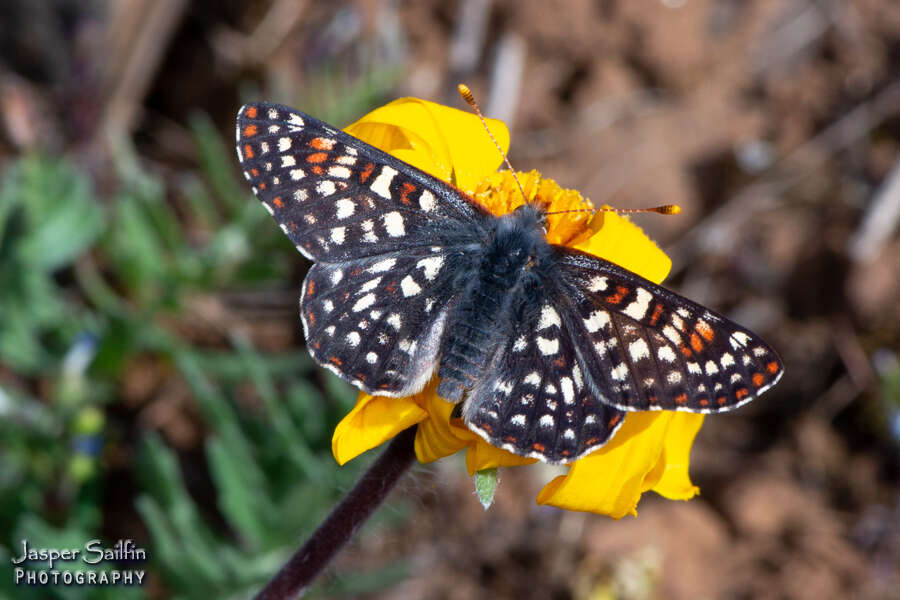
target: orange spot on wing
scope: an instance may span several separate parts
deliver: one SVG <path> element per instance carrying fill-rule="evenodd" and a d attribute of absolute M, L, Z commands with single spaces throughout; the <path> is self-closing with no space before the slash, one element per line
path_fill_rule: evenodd
<path fill-rule="evenodd" d="M 309 281 L 307 287 L 307 292 L 306 290 L 307 295 L 311 295 L 314 293 L 315 289 L 315 282 L 313 281 Z"/>
<path fill-rule="evenodd" d="M 310 325 L 314 326 L 315 322 L 315 316 L 311 310 L 307 310 L 307 317 L 310 323 Z"/>
<path fill-rule="evenodd" d="M 657 396 L 653 395 L 652 395 L 650 396 L 649 396 L 648 400 L 650 404 L 656 404 L 658 403 L 658 399 Z"/>
<path fill-rule="evenodd" d="M 252 106 L 247 108 L 245 112 L 245 116 L 252 119 L 257 117 L 257 108 L 254 106 Z"/>
<path fill-rule="evenodd" d="M 565 357 L 563 356 L 559 356 L 558 358 L 553 361 L 553 364 L 558 367 L 565 367 L 566 363 Z"/>
<path fill-rule="evenodd" d="M 403 204 L 407 205 L 411 204 L 411 202 L 407 195 L 416 190 L 416 186 L 408 182 L 403 182 L 401 186 L 401 194 L 400 199 Z"/>
<path fill-rule="evenodd" d="M 252 159 L 255 156 L 251 145 L 249 144 L 245 144 L 244 147 L 244 158 L 248 159 Z"/>
<path fill-rule="evenodd" d="M 616 293 L 607 297 L 606 301 L 611 304 L 619 304 L 628 293 L 629 291 L 627 287 L 621 286 L 617 286 Z"/>
<path fill-rule="evenodd" d="M 317 152 L 307 156 L 306 161 L 309 163 L 321 163 L 327 160 L 327 153 L 323 152 Z"/>
<path fill-rule="evenodd" d="M 770 361 L 766 366 L 767 371 L 772 374 L 774 374 L 778 372 L 779 368 L 778 363 L 774 361 Z"/>
<path fill-rule="evenodd" d="M 714 338 L 714 332 L 712 328 L 704 321 L 698 321 L 695 326 L 695 328 L 706 341 L 712 341 Z"/>
<path fill-rule="evenodd" d="M 252 137 L 258 134 L 258 129 L 256 125 L 250 125 L 246 126 L 243 131 L 243 137 Z"/>
<path fill-rule="evenodd" d="M 619 414 L 615 414 L 608 422 L 608 427 L 614 427 L 619 421 L 621 417 L 621 415 Z"/>
<path fill-rule="evenodd" d="M 265 190 L 267 187 L 267 186 L 266 182 L 261 182 L 259 185 L 259 189 L 261 190 Z"/>
<path fill-rule="evenodd" d="M 539 452 L 543 452 L 546 450 L 546 446 L 543 444 L 539 443 L 535 443 L 531 445 L 533 449 Z"/>
<path fill-rule="evenodd" d="M 330 362 L 340 367 L 343 363 L 338 357 L 334 356 L 333 356 L 329 358 L 329 362 Z"/>
<path fill-rule="evenodd" d="M 761 373 L 755 373 L 752 377 L 752 382 L 754 386 L 759 387 L 764 383 L 765 379 L 764 375 Z"/>
<path fill-rule="evenodd" d="M 735 395 L 738 400 L 740 400 L 747 396 L 749 393 L 748 389 L 741 387 L 743 388 L 739 388 L 735 391 Z"/>
<path fill-rule="evenodd" d="M 564 456 L 568 456 L 572 453 L 568 450 L 562 450 L 561 449 L 560 454 Z"/>
<path fill-rule="evenodd" d="M 259 172 L 258 169 L 254 168 L 253 167 L 250 171 L 250 172 L 254 177 L 258 177 L 259 176 Z"/>
<path fill-rule="evenodd" d="M 717 402 L 720 406 L 724 406 L 727 402 L 727 398 L 725 396 L 721 396 L 717 398 Z"/>
<path fill-rule="evenodd" d="M 675 399 L 675 403 L 681 405 L 686 403 L 687 401 L 687 395 L 684 393 L 678 395 Z"/>
<path fill-rule="evenodd" d="M 361 183 L 365 183 L 369 177 L 370 177 L 374 170 L 374 164 L 370 162 L 365 166 L 363 170 L 360 174 L 360 179 Z"/>
<path fill-rule="evenodd" d="M 696 333 L 692 333 L 690 337 L 690 341 L 691 345 L 694 351 L 699 352 L 703 349 L 703 343 L 700 338 Z"/>
<path fill-rule="evenodd" d="M 311 170 L 314 174 L 318 175 L 322 175 L 324 172 L 321 166 L 316 165 L 311 168 Z"/>
<path fill-rule="evenodd" d="M 329 150 L 333 147 L 334 143 L 332 140 L 325 139 L 325 138 L 318 137 L 313 139 L 309 142 L 309 146 L 316 149 L 321 150 Z"/>
<path fill-rule="evenodd" d="M 585 441 L 585 445 L 588 446 L 593 445 L 599 442 L 602 439 L 599 437 L 593 437 Z"/>
<path fill-rule="evenodd" d="M 504 441 L 508 442 L 515 443 L 517 439 L 516 436 L 512 435 L 508 435 L 504 437 Z"/>
<path fill-rule="evenodd" d="M 700 405 L 705 407 L 709 405 L 710 401 L 706 398 L 702 398 L 698 400 Z"/>
<path fill-rule="evenodd" d="M 283 208 L 284 204 L 282 199 L 279 195 L 279 197 L 275 197 L 272 202 L 275 206 L 279 208 Z"/>
<path fill-rule="evenodd" d="M 657 322 L 663 311 L 663 305 L 658 303 L 655 306 L 654 311 L 651 317 L 650 321 L 650 325 L 655 326 Z"/>
<path fill-rule="evenodd" d="M 689 348 L 682 343 L 679 346 L 680 350 L 684 356 L 689 357 L 693 354 L 690 348 Z"/>

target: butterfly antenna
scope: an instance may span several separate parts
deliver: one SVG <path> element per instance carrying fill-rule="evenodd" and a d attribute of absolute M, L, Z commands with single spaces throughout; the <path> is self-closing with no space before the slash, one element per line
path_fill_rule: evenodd
<path fill-rule="evenodd" d="M 682 209 L 678 204 L 669 204 L 646 208 L 610 208 L 606 207 L 585 209 L 576 209 L 561 211 L 549 212 L 544 214 L 549 215 L 577 212 L 613 212 L 621 214 L 648 213 L 655 213 L 667 215 L 676 215 L 680 213 Z"/>
<path fill-rule="evenodd" d="M 462 83 L 458 85 L 458 91 L 461 97 L 469 104 L 481 121 L 483 126 L 499 152 L 522 193 L 523 198 L 527 203 L 528 199 L 525 193 L 524 189 L 515 172 L 507 156 L 495 138 L 478 106 L 473 94 L 468 86 Z"/>

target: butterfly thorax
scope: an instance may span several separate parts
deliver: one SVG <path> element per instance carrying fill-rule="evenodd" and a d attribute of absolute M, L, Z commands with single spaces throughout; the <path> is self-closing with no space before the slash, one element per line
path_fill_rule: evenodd
<path fill-rule="evenodd" d="M 539 208 L 525 205 L 496 220 L 475 262 L 479 265 L 476 277 L 465 283 L 465 290 L 457 304 L 450 309 L 438 374 L 442 380 L 437 392 L 441 397 L 456 402 L 461 400 L 464 392 L 475 384 L 489 365 L 494 354 L 509 332 L 510 319 L 519 320 L 533 289 L 539 284 L 550 258 L 551 250 L 544 237 L 543 216 Z"/>

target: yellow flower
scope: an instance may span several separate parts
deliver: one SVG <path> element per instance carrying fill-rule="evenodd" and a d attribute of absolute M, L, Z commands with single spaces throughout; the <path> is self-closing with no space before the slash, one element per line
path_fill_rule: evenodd
<path fill-rule="evenodd" d="M 688 477 L 689 450 L 704 416 L 678 412 L 629 412 L 623 425 L 606 446 L 572 464 L 567 474 L 556 477 L 541 490 L 536 502 L 568 509 L 603 513 L 617 518 L 636 513 L 635 507 L 642 493 L 650 489 L 670 499 L 688 499 L 699 493 Z M 508 213 L 526 201 L 509 172 L 495 172 L 503 160 L 474 114 L 417 99 L 404 97 L 370 113 L 344 130 L 467 192 L 495 215 Z M 360 393 L 356 406 L 338 425 L 333 436 L 333 453 L 340 465 L 418 423 L 414 450 L 420 462 L 427 463 L 466 449 L 466 463 L 470 474 L 485 468 L 531 464 L 537 462 L 492 446 L 466 428 L 459 419 L 450 419 L 454 405 L 436 396 L 436 379 L 414 396 L 399 399 Z M 672 262 L 635 224 L 611 212 L 573 212 L 548 217 L 547 238 L 550 243 L 566 245 L 610 260 L 658 284 L 667 275 Z M 518 174 L 528 200 L 542 204 L 548 212 L 592 207 L 578 192 L 564 189 L 534 171 Z M 505 152 L 509 145 L 509 132 L 502 122 L 488 119 L 490 129 Z"/>

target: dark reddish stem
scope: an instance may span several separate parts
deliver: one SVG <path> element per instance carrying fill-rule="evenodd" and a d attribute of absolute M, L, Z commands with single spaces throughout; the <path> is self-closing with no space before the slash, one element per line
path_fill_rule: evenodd
<path fill-rule="evenodd" d="M 306 542 L 256 596 L 256 600 L 277 600 L 298 598 L 351 538 L 358 529 L 387 497 L 394 486 L 415 460 L 414 443 L 416 426 L 412 426 L 395 437 L 376 461 Z"/>

